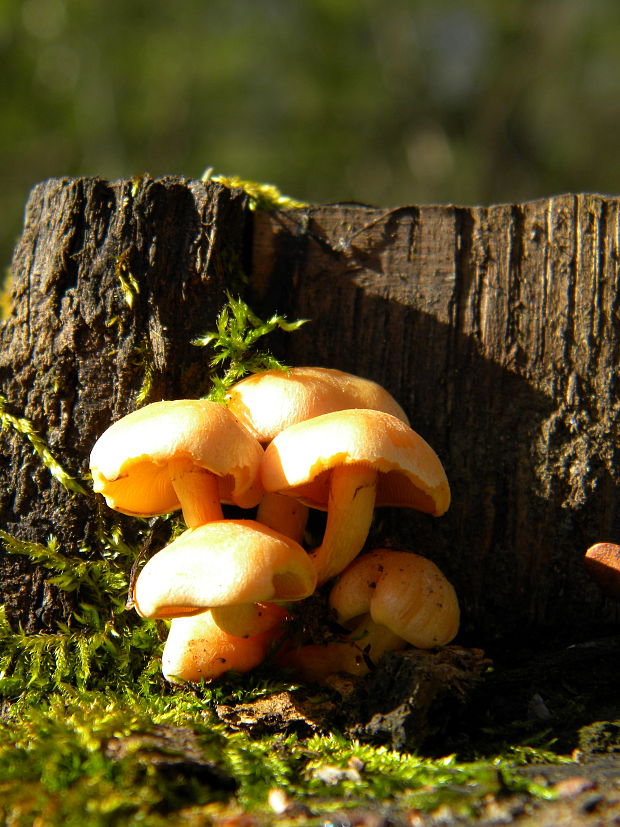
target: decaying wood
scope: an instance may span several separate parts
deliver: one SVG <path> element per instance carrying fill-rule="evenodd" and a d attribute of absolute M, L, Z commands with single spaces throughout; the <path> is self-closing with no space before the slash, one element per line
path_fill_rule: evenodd
<path fill-rule="evenodd" d="M 480 650 L 451 646 L 447 646 L 437 651 L 427 651 L 412 649 L 385 653 L 377 668 L 356 684 L 351 697 L 345 698 L 351 709 L 345 729 L 351 737 L 387 744 L 393 749 L 415 751 L 430 739 L 447 730 L 456 709 L 465 707 L 474 689 L 481 683 L 490 664 Z"/>
<path fill-rule="evenodd" d="M 96 179 L 51 180 L 35 187 L 27 204 L 24 229 L 12 262 L 12 313 L 1 330 L 0 383 L 10 414 L 30 420 L 67 471 L 80 478 L 88 473 L 88 458 L 94 442 L 109 423 L 137 406 L 157 399 L 199 395 L 206 390 L 205 353 L 190 344 L 192 338 L 210 329 L 231 279 L 243 264 L 235 258 L 242 251 L 247 219 L 246 197 L 218 186 L 172 179 L 155 181 L 145 178 L 111 183 Z M 45 542 L 51 534 L 57 537 L 65 554 L 76 554 L 92 546 L 97 501 L 72 494 L 51 475 L 23 436 L 10 427 L 0 434 L 0 525 L 5 531 L 24 539 Z M 16 556 L 1 555 L 2 595 L 12 614 L 28 628 L 46 623 L 61 599 L 57 592 L 50 592 L 41 573 Z"/>
<path fill-rule="evenodd" d="M 411 548 L 435 558 L 456 585 L 464 609 L 463 641 L 478 645 L 486 638 L 528 631 L 567 631 L 617 617 L 617 609 L 596 590 L 583 571 L 582 555 L 593 542 L 620 539 L 620 506 L 618 492 L 620 305 L 619 199 L 569 195 L 524 204 L 489 207 L 415 206 L 386 210 L 350 205 L 321 206 L 272 213 L 250 212 L 244 194 L 196 181 L 145 179 L 112 183 L 91 178 L 50 181 L 33 190 L 13 265 L 14 311 L 2 330 L 0 381 L 10 412 L 31 419 L 67 470 L 78 476 L 85 474 L 91 445 L 109 422 L 140 404 L 162 398 L 199 395 L 205 391 L 204 354 L 188 342 L 210 327 L 226 288 L 237 289 L 240 270 L 250 271 L 249 301 L 258 312 L 310 318 L 311 323 L 278 342 L 279 354 L 291 364 L 320 364 L 355 372 L 383 383 L 404 406 L 415 428 L 435 447 L 447 470 L 454 498 L 449 512 L 439 519 L 392 509 L 381 515 L 375 540 Z M 42 542 L 53 532 L 70 554 L 91 543 L 95 500 L 72 496 L 44 468 L 25 439 L 11 429 L 0 434 L 0 518 L 5 531 Z M 3 597 L 27 626 L 44 623 L 59 599 L 46 588 L 43 577 L 16 558 L 2 556 Z M 153 375 L 144 395 L 145 364 Z"/>
<path fill-rule="evenodd" d="M 438 521 L 394 511 L 384 525 L 395 540 L 437 560 L 456 585 L 464 608 L 465 628 L 487 636 L 579 628 L 617 616 L 614 608 L 583 575 L 582 556 L 593 541 L 620 539 L 619 445 L 620 381 L 620 200 L 596 196 L 568 195 L 517 205 L 485 207 L 415 206 L 386 210 L 354 206 L 318 206 L 303 210 L 257 216 L 254 243 L 253 287 L 256 304 L 314 320 L 286 343 L 291 363 L 326 364 L 374 378 L 386 386 L 407 410 L 414 427 L 432 444 L 443 460 L 451 482 L 453 499 L 449 512 Z"/>

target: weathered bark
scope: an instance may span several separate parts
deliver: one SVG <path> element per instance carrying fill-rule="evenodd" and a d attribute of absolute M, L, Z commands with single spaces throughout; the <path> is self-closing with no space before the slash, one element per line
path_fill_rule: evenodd
<path fill-rule="evenodd" d="M 109 422 L 143 402 L 178 396 L 199 396 L 205 389 L 204 353 L 188 344 L 193 336 L 210 328 L 226 287 L 236 289 L 240 270 L 250 268 L 249 301 L 258 312 L 310 318 L 311 323 L 277 343 L 281 356 L 291 364 L 323 364 L 368 376 L 384 384 L 408 411 L 413 425 L 440 454 L 451 482 L 454 502 L 445 517 L 435 519 L 407 511 L 387 510 L 377 534 L 433 557 L 456 584 L 463 606 L 465 643 L 522 629 L 564 631 L 618 616 L 613 604 L 599 594 L 582 569 L 583 552 L 594 541 L 620 539 L 618 484 L 619 220 L 619 199 L 570 195 L 521 205 L 485 208 L 407 207 L 390 210 L 338 205 L 269 213 L 250 213 L 244 195 L 199 182 L 145 179 L 138 181 L 67 180 L 46 182 L 33 190 L 13 265 L 15 311 L 2 330 L 1 385 L 12 413 L 32 419 L 67 470 L 84 475 L 92 443 Z M 6 531 L 41 542 L 53 532 L 71 554 L 92 543 L 96 500 L 73 496 L 51 477 L 23 438 L 11 430 L 0 433 L 1 522 Z M 16 615 L 31 626 L 43 622 L 59 597 L 50 598 L 42 576 L 14 558 L 2 557 L 3 593 Z M 139 398 L 146 364 L 153 373 L 149 393 Z M 134 290 L 131 308 L 120 277 Z"/>
<path fill-rule="evenodd" d="M 225 287 L 240 275 L 247 218 L 246 197 L 219 186 L 171 179 L 155 181 L 146 178 L 110 183 L 99 179 L 51 180 L 34 188 L 26 209 L 24 232 L 17 246 L 12 267 L 14 310 L 1 331 L 0 384 L 11 414 L 30 419 L 66 470 L 82 478 L 88 471 L 88 457 L 96 439 L 111 421 L 135 408 L 139 397 L 144 404 L 162 398 L 200 395 L 208 384 L 204 352 L 190 344 L 192 338 L 213 326 L 215 313 L 225 298 Z M 0 526 L 19 538 L 43 542 L 53 533 L 64 551 L 70 555 L 95 546 L 96 499 L 73 495 L 50 474 L 22 435 L 10 428 L 0 434 Z M 1 555 L 2 596 L 11 611 L 28 629 L 46 622 L 62 597 L 46 587 L 43 575 L 15 555 Z"/>
<path fill-rule="evenodd" d="M 619 444 L 620 382 L 619 199 L 595 196 L 567 195 L 523 204 L 488 207 L 415 206 L 386 210 L 354 206 L 317 206 L 307 210 L 257 216 L 252 284 L 255 304 L 314 320 L 286 342 L 291 363 L 325 364 L 374 378 L 386 386 L 404 406 L 414 426 L 439 452 L 451 481 L 453 501 L 449 512 L 439 520 L 394 511 L 384 525 L 396 540 L 437 560 L 458 588 L 470 641 L 496 634 L 571 630 L 618 616 L 614 605 L 600 594 L 584 574 L 582 560 L 587 546 L 598 540 L 620 539 Z"/>

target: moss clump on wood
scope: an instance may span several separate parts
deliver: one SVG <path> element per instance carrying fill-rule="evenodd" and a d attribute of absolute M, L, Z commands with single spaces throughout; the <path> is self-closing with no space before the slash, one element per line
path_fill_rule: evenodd
<path fill-rule="evenodd" d="M 249 197 L 249 209 L 271 211 L 277 209 L 300 209 L 308 206 L 306 203 L 282 194 L 278 187 L 274 185 L 249 181 L 237 176 L 226 176 L 214 173 L 212 168 L 208 168 L 202 176 L 203 182 L 212 182 L 221 184 L 226 187 L 233 189 L 242 189 Z"/>
<path fill-rule="evenodd" d="M 0 608 L 0 694 L 6 698 L 15 698 L 35 687 L 42 692 L 53 692 L 71 687 L 82 688 L 122 687 L 126 683 L 134 685 L 151 680 L 152 674 L 158 667 L 156 659 L 161 642 L 156 623 L 142 622 L 133 614 L 124 611 L 131 568 L 136 556 L 136 549 L 125 542 L 117 526 L 108 532 L 100 532 L 99 558 L 90 559 L 84 550 L 84 559 L 74 559 L 64 555 L 53 537 L 43 544 L 20 540 L 1 530 L 0 539 L 6 552 L 25 556 L 51 573 L 49 582 L 64 591 L 75 593 L 77 606 L 68 623 L 58 622 L 55 629 L 27 634 L 20 629 L 13 629 L 4 610 Z"/>
<path fill-rule="evenodd" d="M 86 495 L 87 491 L 72 475 L 68 473 L 52 453 L 44 439 L 29 420 L 23 417 L 17 416 L 9 411 L 9 405 L 8 400 L 0 394 L 0 424 L 3 429 L 13 429 L 29 441 L 34 452 L 56 480 L 73 493 Z"/>
<path fill-rule="evenodd" d="M 585 755 L 599 754 L 615 754 L 620 755 L 620 720 L 612 721 L 596 722 L 580 729 L 579 734 L 579 746 Z"/>
<path fill-rule="evenodd" d="M 454 757 L 433 760 L 362 744 L 334 733 L 303 738 L 293 735 L 250 736 L 241 732 L 231 733 L 214 715 L 215 693 L 208 688 L 176 690 L 172 696 L 160 691 L 126 689 L 111 693 L 70 690 L 47 697 L 28 693 L 8 709 L 0 726 L 0 811 L 5 823 L 32 823 L 42 817 L 48 825 L 79 823 L 87 814 L 90 825 L 160 823 L 175 816 L 175 823 L 214 823 L 241 810 L 255 815 L 257 824 L 285 823 L 296 813 L 304 812 L 306 824 L 319 824 L 334 813 L 383 807 L 396 813 L 425 812 L 448 806 L 460 814 L 473 814 L 484 797 L 523 794 L 553 797 L 553 792 L 520 777 L 516 769 L 525 759 L 517 753 L 503 760 L 458 763 Z M 269 804 L 270 790 L 278 789 L 289 803 L 290 812 L 278 818 Z M 234 689 L 230 681 L 218 691 L 251 696 L 252 687 Z"/>
<path fill-rule="evenodd" d="M 308 321 L 301 319 L 289 323 L 285 317 L 275 314 L 265 321 L 260 318 L 241 300 L 229 294 L 227 303 L 217 316 L 216 329 L 194 339 L 192 343 L 197 346 L 211 348 L 212 354 L 210 360 L 212 388 L 208 396 L 210 400 L 223 402 L 230 386 L 248 374 L 268 370 L 287 370 L 286 366 L 267 351 L 258 346 L 259 341 L 275 331 L 294 332 Z"/>

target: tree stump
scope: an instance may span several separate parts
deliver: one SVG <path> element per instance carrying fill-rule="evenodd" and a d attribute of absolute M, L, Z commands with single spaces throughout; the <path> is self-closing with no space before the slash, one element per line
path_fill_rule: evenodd
<path fill-rule="evenodd" d="M 27 206 L 23 234 L 17 245 L 12 266 L 12 312 L 2 329 L 0 382 L 9 414 L 30 421 L 63 467 L 79 479 L 87 475 L 89 454 L 98 436 L 113 421 L 142 404 L 165 398 L 200 396 L 209 388 L 204 352 L 190 344 L 192 339 L 210 329 L 228 288 L 237 288 L 245 270 L 242 259 L 248 228 L 247 196 L 224 187 L 174 179 L 152 180 L 146 177 L 110 183 L 99 179 L 54 179 L 34 187 Z M 0 433 L 0 527 L 17 537 L 42 543 L 53 534 L 66 554 L 96 553 L 97 498 L 74 495 L 49 472 L 23 434 L 10 427 Z M 60 592 L 48 588 L 43 573 L 15 555 L 1 555 L 2 595 L 13 617 L 29 629 L 48 624 L 52 615 L 65 612 Z M 132 520 L 123 520 L 129 532 Z"/>
<path fill-rule="evenodd" d="M 618 491 L 620 306 L 619 277 L 619 199 L 572 194 L 523 204 L 487 207 L 421 206 L 379 209 L 356 205 L 312 206 L 304 209 L 252 211 L 244 192 L 195 181 L 145 178 L 112 183 L 96 179 L 52 180 L 33 189 L 13 264 L 13 313 L 3 326 L 0 376 L 7 412 L 32 421 L 58 460 L 75 476 L 85 475 L 92 443 L 114 418 L 155 399 L 203 395 L 207 376 L 203 355 L 189 341 L 211 327 L 226 290 L 241 291 L 259 314 L 279 313 L 312 320 L 297 333 L 275 341 L 276 355 L 288 363 L 332 366 L 375 379 L 392 392 L 445 464 L 454 497 L 449 512 L 439 520 L 396 508 L 381 511 L 375 538 L 433 557 L 455 584 L 463 606 L 463 640 L 477 645 L 491 638 L 530 633 L 568 634 L 618 618 L 617 608 L 591 584 L 582 568 L 583 553 L 595 541 L 620 539 L 620 505 Z M 92 546 L 96 497 L 75 496 L 51 475 L 22 434 L 9 427 L 1 435 L 1 527 L 14 535 L 42 542 L 52 532 L 72 555 Z M 13 556 L 2 555 L 3 598 L 26 627 L 44 624 L 63 606 L 41 573 Z"/>
<path fill-rule="evenodd" d="M 458 587 L 468 626 L 503 635 L 517 630 L 574 629 L 616 615 L 583 575 L 582 560 L 586 547 L 598 539 L 620 537 L 620 499 L 618 495 L 619 395 L 619 200 L 595 196 L 567 195 L 523 204 L 468 208 L 449 206 L 405 207 L 385 211 L 355 206 L 314 207 L 304 212 L 260 216 L 255 236 L 253 285 L 257 298 L 288 313 L 316 320 L 290 341 L 291 361 L 324 362 L 378 379 L 401 401 L 417 430 L 435 447 L 445 464 L 452 485 L 453 503 L 447 516 L 435 522 L 400 513 L 391 515 L 395 534 L 414 549 L 437 559 Z"/>

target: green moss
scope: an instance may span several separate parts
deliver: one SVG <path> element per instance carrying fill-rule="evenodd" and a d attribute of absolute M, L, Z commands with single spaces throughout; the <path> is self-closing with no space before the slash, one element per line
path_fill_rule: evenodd
<path fill-rule="evenodd" d="M 303 739 L 294 735 L 253 737 L 241 732 L 229 733 L 214 714 L 208 689 L 178 690 L 172 695 L 137 691 L 130 686 L 115 693 L 67 691 L 47 697 L 25 695 L 11 708 L 0 726 L 0 811 L 6 823 L 17 814 L 47 818 L 45 824 L 76 824 L 87 816 L 90 824 L 159 824 L 163 818 L 231 814 L 240 810 L 252 812 L 269 824 L 277 820 L 268 805 L 269 791 L 278 787 L 290 801 L 307 808 L 306 824 L 319 823 L 334 811 L 389 805 L 401 812 L 416 811 L 429 812 L 447 806 L 460 813 L 473 813 L 481 800 L 490 795 L 500 797 L 518 794 L 547 798 L 554 797 L 550 790 L 518 776 L 519 758 L 459 764 L 453 756 L 436 760 L 363 745 L 334 734 Z"/>
<path fill-rule="evenodd" d="M 248 374 L 273 369 L 287 370 L 285 366 L 270 353 L 259 345 L 260 340 L 277 330 L 292 332 L 297 330 L 308 320 L 298 320 L 290 323 L 282 316 L 275 314 L 266 321 L 260 319 L 240 298 L 236 299 L 229 294 L 227 303 L 217 316 L 215 331 L 211 331 L 193 340 L 192 344 L 202 347 L 209 347 L 213 353 L 210 360 L 212 389 L 207 398 L 216 401 L 223 402 L 230 386 Z"/>
<path fill-rule="evenodd" d="M 74 687 L 81 688 L 121 687 L 127 684 L 148 683 L 158 671 L 158 658 L 161 642 L 157 624 L 152 621 L 142 621 L 133 613 L 125 611 L 130 573 L 137 551 L 124 542 L 117 527 L 108 533 L 101 535 L 99 554 L 95 559 L 89 559 L 85 548 L 83 559 L 74 559 L 63 554 L 56 539 L 51 537 L 45 545 L 20 540 L 1 530 L 0 539 L 6 552 L 24 556 L 53 574 L 48 581 L 62 590 L 75 594 L 77 607 L 68 623 L 58 623 L 54 629 L 26 634 L 23 630 L 13 628 L 7 618 L 4 608 L 0 606 L 0 696 L 12 698 L 35 688 L 42 693 Z"/>
<path fill-rule="evenodd" d="M 68 473 L 54 456 L 47 444 L 28 419 L 16 416 L 8 411 L 8 400 L 0 394 L 0 422 L 3 429 L 13 429 L 29 441 L 33 450 L 55 479 L 71 492 L 86 495 L 87 491 L 73 476 Z"/>
<path fill-rule="evenodd" d="M 130 250 L 126 250 L 117 257 L 115 264 L 115 273 L 120 285 L 124 300 L 130 309 L 132 309 L 136 298 L 139 293 L 139 285 L 135 277 L 131 271 L 129 261 Z"/>
<path fill-rule="evenodd" d="M 191 705 L 180 703 L 173 712 L 154 696 L 146 703 L 144 698 L 129 690 L 124 694 L 69 692 L 46 699 L 25 697 L 12 707 L 0 728 L 0 812 L 5 816 L 4 823 L 16 813 L 47 818 L 45 824 L 73 824 L 88 817 L 88 824 L 131 823 L 142 817 L 157 818 L 181 803 L 178 799 L 178 778 L 169 778 L 146 758 L 142 760 L 130 751 L 117 758 L 111 747 L 134 733 L 145 733 L 162 723 L 174 725 L 181 717 L 185 720 Z M 221 728 L 213 727 L 207 734 L 205 726 L 200 727 L 205 743 L 205 754 L 214 754 L 222 748 L 223 738 Z M 196 784 L 188 797 L 195 803 L 205 803 L 214 798 L 214 791 Z M 179 710 L 185 707 L 185 717 Z"/>
<path fill-rule="evenodd" d="M 255 182 L 246 180 L 236 176 L 213 175 L 213 169 L 209 168 L 201 178 L 205 183 L 209 181 L 220 184 L 231 189 L 242 189 L 249 197 L 249 206 L 251 210 L 260 210 L 271 211 L 275 209 L 297 209 L 309 206 L 305 203 L 282 194 L 275 185 Z"/>
<path fill-rule="evenodd" d="M 143 339 L 142 344 L 137 347 L 135 351 L 135 363 L 142 368 L 143 377 L 141 386 L 136 397 L 136 406 L 139 407 L 146 403 L 151 393 L 153 387 L 154 373 L 154 363 L 151 345 L 146 335 Z"/>

